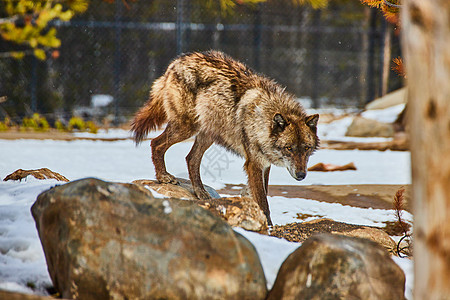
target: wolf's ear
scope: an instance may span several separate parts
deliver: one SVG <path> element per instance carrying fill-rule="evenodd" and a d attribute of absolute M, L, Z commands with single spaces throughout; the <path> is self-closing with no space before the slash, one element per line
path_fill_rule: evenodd
<path fill-rule="evenodd" d="M 278 113 L 274 116 L 273 121 L 273 132 L 276 133 L 283 131 L 288 124 L 281 114 Z"/>
<path fill-rule="evenodd" d="M 306 124 L 315 134 L 317 130 L 318 119 L 319 121 L 319 116 L 318 114 L 314 114 L 307 117 L 305 121 Z"/>

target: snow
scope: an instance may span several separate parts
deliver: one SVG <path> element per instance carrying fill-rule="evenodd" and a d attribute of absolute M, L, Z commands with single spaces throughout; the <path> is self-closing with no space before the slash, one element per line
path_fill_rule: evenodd
<path fill-rule="evenodd" d="M 18 169 L 35 169 L 45 167 L 61 174 L 72 180 L 88 177 L 96 177 L 106 181 L 129 182 L 138 179 L 151 179 L 155 176 L 150 154 L 149 140 L 136 147 L 128 132 L 123 130 L 108 130 L 95 135 L 85 133 L 76 135 L 87 137 L 125 138 L 117 141 L 84 140 L 68 141 L 40 140 L 0 140 L 0 157 L 4 158 L 0 163 L 0 177 L 2 178 Z M 0 289 L 39 294 L 45 294 L 45 288 L 52 285 L 47 270 L 44 255 L 30 211 L 31 206 L 39 193 L 61 183 L 54 180 L 41 181 L 28 176 L 23 182 L 0 181 Z M 328 185 L 353 184 L 407 184 L 411 183 L 410 172 L 410 152 L 378 151 L 352 151 L 320 150 L 310 158 L 309 166 L 319 162 L 337 164 L 355 163 L 357 171 L 329 172 L 309 172 L 306 179 L 300 182 L 294 180 L 285 168 L 272 167 L 269 184 L 286 185 L 299 185 L 324 184 Z M 298 198 L 277 197 L 268 197 L 272 218 L 275 224 L 298 222 L 297 213 L 331 218 L 335 220 L 349 223 L 380 226 L 384 222 L 394 220 L 394 212 L 389 210 L 365 209 Z M 244 160 L 214 145 L 205 153 L 201 169 L 203 182 L 215 188 L 222 188 L 225 183 L 240 184 L 247 182 L 243 169 Z M 272 286 L 279 268 L 286 257 L 301 244 L 266 236 L 236 228 L 235 230 L 243 235 L 253 243 L 260 257 L 269 288 Z M 192 142 L 184 142 L 171 147 L 166 155 L 167 170 L 176 176 L 188 178 L 185 157 L 192 146 Z M 395 262 L 404 270 L 407 278 L 406 295 L 410 299 L 412 293 L 413 263 L 408 259 L 393 258 Z M 343 127 L 349 122 L 342 119 L 338 125 L 329 124 L 327 131 L 330 136 L 342 137 Z M 413 217 L 405 211 L 404 218 L 411 222 Z M 165 206 L 165 212 L 170 214 L 171 206 Z M 30 284 L 37 287 L 33 290 L 29 288 Z M 323 139 L 326 133 L 320 133 Z M 161 195 L 153 193 L 157 198 Z"/>
<path fill-rule="evenodd" d="M 397 118 L 400 113 L 404 110 L 405 106 L 405 104 L 400 104 L 393 106 L 383 109 L 379 109 L 367 110 L 361 113 L 362 117 L 369 119 L 375 120 L 380 122 L 389 123 L 393 123 Z"/>
<path fill-rule="evenodd" d="M 318 125 L 318 134 L 321 139 L 333 140 L 342 141 L 365 142 L 383 142 L 392 140 L 392 138 L 368 137 L 363 138 L 353 137 L 349 137 L 345 136 L 347 129 L 353 121 L 354 117 L 353 115 L 349 115 L 342 118 L 329 123 L 323 124 Z M 361 117 L 374 120 L 385 123 L 393 123 L 397 118 L 399 114 L 404 110 L 405 104 L 399 104 L 394 106 L 383 109 L 376 109 L 363 111 L 361 114 Z"/>

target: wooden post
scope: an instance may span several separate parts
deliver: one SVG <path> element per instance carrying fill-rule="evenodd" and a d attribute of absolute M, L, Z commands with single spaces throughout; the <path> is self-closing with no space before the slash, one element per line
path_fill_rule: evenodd
<path fill-rule="evenodd" d="M 382 23 L 382 31 L 380 51 L 381 53 L 380 83 L 379 88 L 379 95 L 382 96 L 386 95 L 388 91 L 389 81 L 389 75 L 391 63 L 391 55 L 392 41 L 391 43 L 392 35 L 392 29 L 388 22 L 383 18 Z"/>
<path fill-rule="evenodd" d="M 450 16 L 450 0 L 408 0 L 402 2 L 403 45 L 408 82 L 408 102 L 410 117 L 413 191 L 414 223 L 414 252 L 415 268 L 414 299 L 450 299 Z"/>

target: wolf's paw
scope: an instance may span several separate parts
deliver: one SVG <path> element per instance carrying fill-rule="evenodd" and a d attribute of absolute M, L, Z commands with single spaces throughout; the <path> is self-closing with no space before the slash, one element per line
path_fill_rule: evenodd
<path fill-rule="evenodd" d="M 195 193 L 197 197 L 201 200 L 208 200 L 212 198 L 209 193 L 205 190 L 204 189 L 202 190 L 196 190 Z"/>
<path fill-rule="evenodd" d="M 156 177 L 158 182 L 161 183 L 174 184 L 174 185 L 178 184 L 178 182 L 174 176 L 170 174 L 166 173 L 166 174 L 157 175 Z"/>

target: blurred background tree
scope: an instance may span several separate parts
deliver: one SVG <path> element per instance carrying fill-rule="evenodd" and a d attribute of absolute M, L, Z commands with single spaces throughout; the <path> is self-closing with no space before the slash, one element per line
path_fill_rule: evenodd
<path fill-rule="evenodd" d="M 23 46 L 23 50 L 7 52 L 2 52 L 0 55 L 5 56 L 10 55 L 17 58 L 23 58 L 26 53 L 32 53 L 39 59 L 44 60 L 46 57 L 46 51 L 57 48 L 61 45 L 61 41 L 56 35 L 56 28 L 49 23 L 55 20 L 68 21 L 76 14 L 86 11 L 88 4 L 88 0 L 70 0 L 62 1 L 40 0 L 3 0 L 0 4 L 0 34 L 3 39 Z"/>
<path fill-rule="evenodd" d="M 0 97 L 7 96 L 6 102 L 0 103 L 0 119 L 9 116 L 13 120 L 38 112 L 50 119 L 70 119 L 72 114 L 92 116 L 93 99 L 98 95 L 105 95 L 114 100 L 103 110 L 123 122 L 146 100 L 152 82 L 163 73 L 169 62 L 177 55 L 184 52 L 219 49 L 244 62 L 257 71 L 276 79 L 293 93 L 315 107 L 330 105 L 345 107 L 362 107 L 366 102 L 387 91 L 398 88 L 403 82 L 394 78 L 381 90 L 381 77 L 384 43 L 381 13 L 353 0 L 192 0 L 145 1 L 117 0 L 90 1 L 84 0 L 32 1 L 11 0 L 0 2 L 1 35 L 0 44 Z M 400 52 L 396 37 L 392 37 L 392 54 Z"/>

